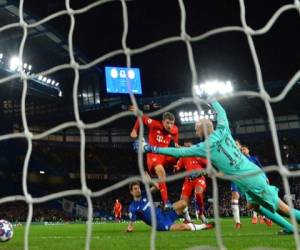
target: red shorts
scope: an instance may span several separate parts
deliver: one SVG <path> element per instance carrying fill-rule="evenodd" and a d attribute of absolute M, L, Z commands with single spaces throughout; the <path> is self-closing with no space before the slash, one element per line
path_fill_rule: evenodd
<path fill-rule="evenodd" d="M 151 174 L 155 173 L 154 168 L 155 166 L 160 165 L 165 166 L 163 167 L 169 166 L 176 165 L 177 161 L 177 159 L 173 157 L 169 156 L 161 155 L 160 154 L 148 153 L 147 156 L 147 162 L 148 170 Z"/>
<path fill-rule="evenodd" d="M 193 193 L 193 192 L 197 187 L 202 189 L 204 192 L 206 189 L 206 180 L 204 176 L 197 178 L 193 180 L 188 180 L 186 177 L 182 188 L 181 196 L 185 196 L 190 198 Z"/>

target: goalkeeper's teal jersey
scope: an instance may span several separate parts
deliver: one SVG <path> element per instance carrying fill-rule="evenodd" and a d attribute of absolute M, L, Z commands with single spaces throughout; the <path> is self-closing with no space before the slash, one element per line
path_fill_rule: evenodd
<path fill-rule="evenodd" d="M 173 148 L 158 148 L 158 153 L 169 155 L 176 157 L 202 156 L 203 157 L 210 158 L 212 164 L 220 171 L 227 175 L 232 175 L 239 176 L 251 173 L 260 173 L 257 175 L 241 179 L 233 180 L 237 185 L 245 191 L 249 190 L 256 178 L 263 178 L 263 171 L 257 166 L 246 158 L 240 151 L 231 135 L 226 113 L 220 104 L 215 100 L 212 105 L 217 114 L 217 125 L 215 131 L 209 135 L 209 137 L 204 141 L 191 147 Z"/>

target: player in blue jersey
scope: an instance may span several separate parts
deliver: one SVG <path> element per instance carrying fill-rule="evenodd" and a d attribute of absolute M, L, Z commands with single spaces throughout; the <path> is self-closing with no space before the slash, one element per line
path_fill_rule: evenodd
<path fill-rule="evenodd" d="M 142 145 L 145 152 L 153 152 L 168 155 L 175 157 L 182 157 L 199 156 L 209 158 L 214 167 L 218 169 L 221 173 L 234 178 L 233 182 L 237 185 L 241 193 L 245 195 L 248 203 L 247 205 L 248 209 L 254 209 L 284 228 L 284 232 L 288 234 L 294 232 L 294 227 L 279 214 L 289 217 L 292 212 L 299 223 L 300 221 L 300 210 L 292 209 L 278 197 L 278 188 L 267 183 L 266 176 L 262 170 L 241 153 L 231 135 L 226 113 L 218 101 L 213 101 L 212 106 L 217 114 L 217 124 L 215 130 L 212 122 L 208 119 L 202 119 L 196 123 L 195 127 L 196 133 L 201 138 L 205 137 L 205 128 L 208 135 L 205 141 L 188 148 L 183 147 L 181 148 L 161 148 L 150 145 L 146 143 Z"/>
<path fill-rule="evenodd" d="M 256 165 L 261 168 L 263 167 L 261 163 L 257 157 L 255 156 L 250 155 L 250 151 L 248 146 L 246 145 L 242 145 L 241 148 L 242 153 L 252 162 Z"/>
<path fill-rule="evenodd" d="M 170 231 L 168 230 L 177 231 L 196 231 L 206 229 L 211 229 L 215 226 L 213 223 L 207 224 L 195 224 L 191 223 L 183 224 L 185 223 L 176 224 L 175 222 L 179 215 L 183 214 L 185 209 L 187 209 L 187 201 L 181 200 L 174 203 L 172 211 L 165 211 L 159 208 L 155 208 L 155 213 L 157 224 L 156 230 L 161 231 Z M 133 232 L 133 225 L 136 220 L 139 219 L 146 223 L 146 224 L 150 226 L 152 225 L 151 218 L 151 214 L 150 203 L 147 198 L 146 194 L 142 193 L 139 182 L 132 182 L 129 186 L 130 192 L 133 198 L 133 200 L 129 207 L 129 214 L 130 220 L 129 224 L 127 228 L 127 232 Z M 151 190 L 155 189 L 153 186 Z"/>
<path fill-rule="evenodd" d="M 252 162 L 257 165 L 257 166 L 261 168 L 263 167 L 261 163 L 257 157 L 255 156 L 250 155 L 250 151 L 248 146 L 246 145 L 242 145 L 241 148 L 242 153 Z M 260 221 L 260 224 L 266 223 L 267 226 L 272 226 L 272 221 L 269 219 L 265 218 L 265 217 L 260 215 L 259 217 Z M 252 220 L 252 224 L 257 224 L 258 220 L 257 212 L 255 211 L 253 211 Z M 266 178 L 266 179 L 269 184 L 269 181 L 267 177 Z"/>

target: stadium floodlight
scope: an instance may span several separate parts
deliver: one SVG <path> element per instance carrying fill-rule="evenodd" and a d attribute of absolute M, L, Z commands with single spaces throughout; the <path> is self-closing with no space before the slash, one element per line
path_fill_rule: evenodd
<path fill-rule="evenodd" d="M 200 86 L 198 85 L 194 85 L 195 93 L 200 96 L 201 94 Z"/>
<path fill-rule="evenodd" d="M 197 85 L 194 86 L 195 93 L 200 96 L 206 95 L 211 96 L 218 94 L 224 95 L 225 94 L 232 93 L 233 91 L 233 87 L 231 81 L 225 81 L 227 82 L 222 81 L 214 80 L 212 81 L 207 81 L 201 84 Z"/>
<path fill-rule="evenodd" d="M 233 92 L 234 88 L 233 90 L 233 86 L 231 82 L 232 81 L 226 81 L 225 85 L 226 83 L 227 93 L 229 93 Z"/>
<path fill-rule="evenodd" d="M 42 75 L 37 75 L 37 79 L 42 82 L 45 83 L 50 84 L 48 85 L 53 85 L 50 87 L 57 87 L 55 88 L 59 90 L 58 85 L 59 87 L 59 82 L 57 82 L 54 80 L 50 78 L 45 77 Z M 27 68 L 30 68 L 28 67 L 32 65 L 27 65 Z"/>
<path fill-rule="evenodd" d="M 9 67 L 10 70 L 15 71 L 19 69 L 20 69 L 21 65 L 22 67 L 22 62 L 17 56 L 13 56 L 10 60 Z"/>
<path fill-rule="evenodd" d="M 27 63 L 23 63 L 21 59 L 17 56 L 12 56 L 8 62 L 7 64 L 7 60 L 3 61 L 2 59 L 6 56 L 2 53 L 0 53 L 0 60 L 1 64 L 5 64 L 4 67 L 5 70 L 13 72 L 22 72 L 26 74 L 27 75 L 31 75 L 32 79 L 36 82 L 40 84 L 44 84 L 45 86 L 45 83 L 49 84 L 51 88 L 55 88 L 56 90 L 60 91 L 59 83 L 52 79 L 39 74 L 32 73 L 31 71 L 33 67 L 31 64 Z"/>
<path fill-rule="evenodd" d="M 214 120 L 214 115 L 212 110 L 205 111 L 203 110 L 200 111 L 200 116 L 199 113 L 196 109 L 196 111 L 180 111 L 178 115 L 179 115 L 181 123 L 184 124 L 189 124 L 194 123 L 200 120 L 201 119 L 209 119 Z"/>
<path fill-rule="evenodd" d="M 45 174 L 45 171 L 41 170 L 38 172 L 41 174 Z"/>

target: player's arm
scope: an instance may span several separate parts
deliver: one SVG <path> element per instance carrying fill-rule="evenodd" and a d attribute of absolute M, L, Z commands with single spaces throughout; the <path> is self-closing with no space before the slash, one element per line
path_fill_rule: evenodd
<path fill-rule="evenodd" d="M 148 143 L 143 142 L 142 146 L 144 153 L 148 153 L 149 152 L 159 154 L 172 156 L 176 158 L 185 157 L 191 157 L 196 156 L 203 157 L 207 158 L 206 145 L 207 144 L 203 142 L 189 147 L 181 147 L 177 148 L 173 147 L 166 147 L 168 148 L 162 147 L 157 147 L 152 145 Z M 137 152 L 140 145 L 140 143 L 138 140 L 133 143 L 133 147 Z"/>
<path fill-rule="evenodd" d="M 172 156 L 176 158 L 185 157 L 190 157 L 197 156 L 206 157 L 207 153 L 206 150 L 206 146 L 204 143 L 200 143 L 189 147 L 182 147 L 176 148 L 172 147 L 166 148 L 156 147 L 152 147 L 152 151 L 155 153 Z"/>
<path fill-rule="evenodd" d="M 132 139 L 133 138 L 137 138 L 140 125 L 139 122 L 139 120 L 137 119 L 132 130 L 130 135 Z M 142 118 L 142 122 L 147 126 L 148 126 L 154 121 L 151 118 L 145 115 L 143 115 Z"/>
<path fill-rule="evenodd" d="M 225 128 L 229 128 L 228 118 L 227 117 L 226 112 L 219 102 L 217 101 L 213 101 L 211 104 L 211 105 L 216 112 L 217 114 L 217 130 L 218 128 L 220 129 Z"/>
<path fill-rule="evenodd" d="M 127 232 L 133 232 L 134 227 L 133 226 L 134 222 L 130 221 L 127 227 L 126 233 Z"/>
<path fill-rule="evenodd" d="M 130 220 L 127 227 L 126 232 L 133 232 L 134 228 L 133 226 L 135 221 L 136 221 L 136 217 L 135 212 L 131 204 L 129 207 L 129 218 Z"/>

